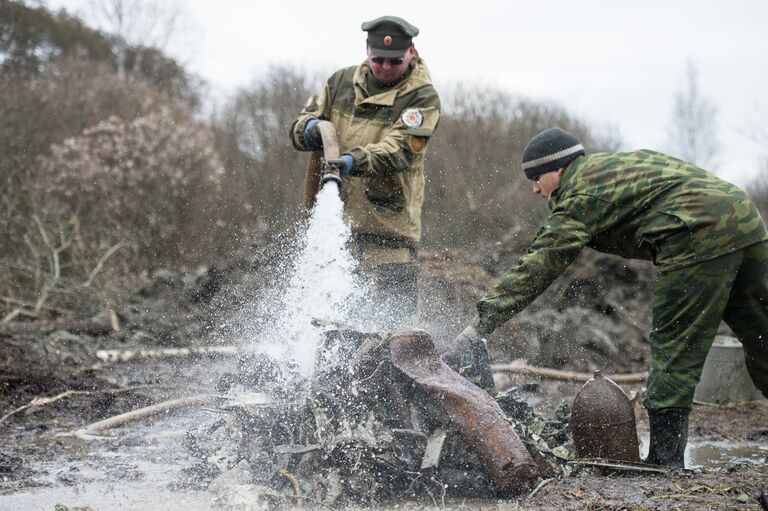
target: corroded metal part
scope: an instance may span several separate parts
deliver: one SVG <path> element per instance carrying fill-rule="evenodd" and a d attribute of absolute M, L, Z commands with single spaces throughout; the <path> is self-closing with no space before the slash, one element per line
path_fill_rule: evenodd
<path fill-rule="evenodd" d="M 421 330 L 406 330 L 393 335 L 390 339 L 390 352 L 393 365 L 435 397 L 470 445 L 474 447 L 482 464 L 502 495 L 517 495 L 534 487 L 539 477 L 539 469 L 497 403 L 487 392 L 471 383 L 454 371 L 439 358 L 429 333 Z"/>
<path fill-rule="evenodd" d="M 630 462 L 640 462 L 639 449 L 634 412 L 631 403 L 624 392 L 616 383 L 602 376 L 601 371 L 596 371 L 594 377 L 586 382 L 574 398 L 571 417 L 571 425 L 575 447 L 580 458 L 598 458 Z"/>

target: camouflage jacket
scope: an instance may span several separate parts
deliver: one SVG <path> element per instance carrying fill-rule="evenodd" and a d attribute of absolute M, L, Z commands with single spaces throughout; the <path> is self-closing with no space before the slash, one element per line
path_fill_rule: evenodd
<path fill-rule="evenodd" d="M 439 98 L 433 87 L 428 69 L 422 60 L 416 56 L 412 62 L 409 76 L 397 85 L 377 94 L 369 95 L 365 77 L 369 71 L 368 62 L 338 71 L 329 78 L 320 94 L 310 98 L 290 129 L 292 143 L 297 150 L 308 150 L 303 137 L 307 122 L 314 118 L 331 121 L 336 129 L 341 153 L 350 153 L 354 159 L 354 169 L 342 188 L 342 198 L 345 203 L 345 217 L 349 222 L 353 233 L 371 235 L 414 246 L 419 242 L 421 235 L 421 213 L 424 195 L 424 156 L 427 143 L 437 126 L 440 114 Z"/>
<path fill-rule="evenodd" d="M 487 334 L 527 306 L 553 282 L 577 256 L 584 246 L 623 257 L 652 260 L 663 271 L 673 270 L 733 252 L 766 239 L 766 227 L 756 207 L 742 190 L 691 164 L 654 151 L 641 150 L 627 153 L 600 153 L 578 157 L 565 170 L 558 189 L 554 191 L 550 216 L 537 234 L 528 252 L 477 305 L 477 314 L 472 324 L 482 334 Z"/>

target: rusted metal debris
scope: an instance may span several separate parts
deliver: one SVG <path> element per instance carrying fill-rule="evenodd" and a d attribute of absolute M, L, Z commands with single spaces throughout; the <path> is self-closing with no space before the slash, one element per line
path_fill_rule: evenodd
<path fill-rule="evenodd" d="M 282 495 L 286 504 L 296 502 L 299 487 L 304 501 L 329 506 L 376 503 L 404 499 L 438 502 L 445 497 L 493 498 L 522 492 L 536 484 L 537 471 L 548 477 L 566 475 L 572 468 L 567 462 L 575 457 L 568 429 L 569 409 L 565 407 L 549 420 L 537 415 L 514 391 L 501 393 L 495 400 L 448 369 L 429 346 L 427 334 L 417 334 L 415 345 L 406 334 L 391 336 L 340 329 L 328 330 L 316 354 L 315 374 L 309 383 L 295 377 L 291 369 L 257 354 L 244 359 L 238 371 L 221 382 L 218 391 L 232 398 L 219 408 L 221 419 L 205 429 L 188 435 L 187 448 L 199 463 L 188 472 L 191 485 L 200 486 L 237 483 L 258 489 L 272 503 Z"/>
<path fill-rule="evenodd" d="M 467 441 L 476 450 L 480 460 L 502 495 L 517 495 L 535 486 L 540 476 L 538 468 L 500 407 L 488 393 L 462 377 L 441 360 L 436 351 L 434 343 L 429 334 L 422 330 L 407 330 L 393 335 L 390 340 L 390 355 L 395 367 L 411 378 L 437 400 Z"/>
<path fill-rule="evenodd" d="M 594 377 L 585 383 L 574 399 L 571 422 L 574 442 L 579 458 L 600 458 L 608 460 L 631 462 L 640 462 L 639 449 L 634 412 L 630 400 L 617 384 L 603 376 L 600 371 L 596 371 Z"/>

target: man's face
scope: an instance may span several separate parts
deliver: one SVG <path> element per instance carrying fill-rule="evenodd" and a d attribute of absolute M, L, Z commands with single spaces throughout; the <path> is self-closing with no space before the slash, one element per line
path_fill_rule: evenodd
<path fill-rule="evenodd" d="M 547 199 L 552 191 L 559 187 L 561 179 L 564 169 L 562 168 L 554 171 L 547 172 L 533 179 L 533 193 L 541 196 Z"/>
<path fill-rule="evenodd" d="M 375 78 L 380 82 L 385 84 L 395 82 L 405 74 L 411 61 L 415 55 L 415 49 L 412 45 L 404 54 L 401 58 L 387 58 L 377 57 L 369 47 L 367 46 L 368 64 Z"/>

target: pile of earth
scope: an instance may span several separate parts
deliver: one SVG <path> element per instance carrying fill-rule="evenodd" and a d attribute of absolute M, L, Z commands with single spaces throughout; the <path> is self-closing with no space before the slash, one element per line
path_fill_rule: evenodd
<path fill-rule="evenodd" d="M 3 369 L 0 395 L 37 394 L 46 388 L 72 388 L 69 376 L 86 371 L 93 365 L 96 350 L 225 345 L 254 341 L 243 337 L 243 319 L 258 314 L 254 305 L 276 289 L 276 281 L 284 272 L 283 249 L 281 243 L 271 243 L 238 257 L 192 271 L 159 270 L 139 289 L 126 300 L 110 307 L 120 329 L 86 333 L 70 328 L 62 318 L 46 322 L 0 325 L 0 365 Z M 629 262 L 587 250 L 575 264 L 527 309 L 490 336 L 489 343 L 493 362 L 502 362 L 523 358 L 536 365 L 582 371 L 597 369 L 613 372 L 641 370 L 646 367 L 649 350 L 647 341 L 648 305 L 653 288 L 653 268 L 645 263 Z M 431 332 L 439 347 L 453 338 L 473 316 L 475 302 L 494 285 L 511 259 L 505 256 L 480 262 L 461 250 L 423 251 L 420 257 L 422 266 L 420 285 L 421 318 L 416 326 Z M 105 310 L 91 321 L 105 321 L 109 311 Z M 67 380 L 65 385 L 55 385 L 58 379 Z M 242 314 L 252 308 L 254 314 Z"/>

